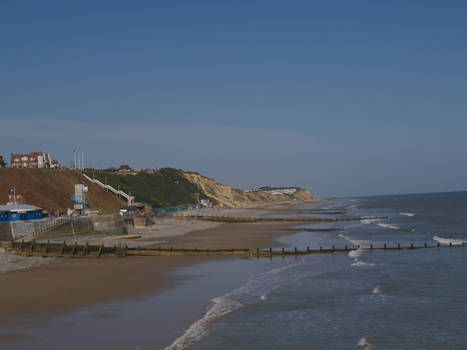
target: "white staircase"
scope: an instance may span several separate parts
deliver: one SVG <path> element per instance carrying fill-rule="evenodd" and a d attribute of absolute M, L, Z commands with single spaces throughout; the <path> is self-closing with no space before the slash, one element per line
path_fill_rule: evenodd
<path fill-rule="evenodd" d="M 131 196 L 124 192 L 120 190 L 118 190 L 113 187 L 109 185 L 104 184 L 98 180 L 97 179 L 93 179 L 86 175 L 87 174 L 82 173 L 83 176 L 89 181 L 96 184 L 101 187 L 115 194 L 115 195 L 124 197 L 127 201 L 129 206 L 130 205 L 134 203 L 135 196 Z"/>

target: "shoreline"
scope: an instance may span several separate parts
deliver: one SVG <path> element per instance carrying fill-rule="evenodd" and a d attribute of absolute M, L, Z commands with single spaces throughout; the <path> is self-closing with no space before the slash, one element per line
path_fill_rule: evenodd
<path fill-rule="evenodd" d="M 0 318 L 0 344 L 7 342 L 20 342 L 28 339 L 28 334 L 3 330 L 12 328 L 21 330 L 54 318 L 66 315 L 85 307 L 103 304 L 116 300 L 139 300 L 153 296 L 175 288 L 184 281 L 186 277 L 173 275 L 180 269 L 216 259 L 232 259 L 232 257 L 200 256 L 159 256 L 157 257 L 140 257 L 89 259 L 62 259 L 28 269 L 0 274 L 0 308 L 2 312 Z M 274 240 L 280 236 L 295 234 L 295 230 L 286 231 L 280 228 L 295 225 L 291 223 L 280 223 L 274 224 L 269 223 L 226 223 L 199 230 L 195 230 L 159 238 L 165 240 L 160 246 L 186 247 L 201 248 L 205 247 L 214 248 L 252 247 L 263 248 L 285 246 Z M 288 203 L 289 207 L 298 203 Z"/>

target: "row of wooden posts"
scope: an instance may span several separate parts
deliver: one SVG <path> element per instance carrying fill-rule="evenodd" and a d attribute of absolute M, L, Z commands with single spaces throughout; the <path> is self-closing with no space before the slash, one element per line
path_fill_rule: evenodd
<path fill-rule="evenodd" d="M 464 243 L 457 245 L 442 245 L 438 243 L 435 245 L 430 245 L 426 243 L 422 246 L 417 246 L 412 243 L 408 246 L 401 246 L 400 243 L 395 246 L 389 247 L 386 243 L 382 246 L 377 247 L 372 244 L 368 247 L 351 247 L 337 248 L 334 246 L 327 248 L 312 249 L 308 247 L 304 250 L 300 250 L 295 247 L 291 249 L 282 248 L 277 250 L 271 248 L 267 249 L 208 249 L 162 248 L 150 248 L 132 247 L 117 245 L 111 247 L 107 247 L 103 244 L 99 245 L 90 245 L 86 243 L 83 245 L 74 244 L 70 245 L 65 242 L 61 243 L 38 243 L 34 241 L 28 242 L 11 242 L 7 249 L 10 252 L 17 254 L 31 256 L 35 255 L 42 256 L 69 257 L 91 257 L 114 256 L 118 257 L 133 256 L 159 256 L 182 255 L 229 255 L 248 256 L 265 257 L 295 255 L 301 255 L 327 253 L 347 252 L 359 249 L 367 251 L 386 250 L 394 250 L 450 247 L 463 247 Z"/>

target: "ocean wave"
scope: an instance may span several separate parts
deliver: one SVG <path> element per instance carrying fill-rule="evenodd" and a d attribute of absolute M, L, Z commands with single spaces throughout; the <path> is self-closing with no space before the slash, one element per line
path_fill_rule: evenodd
<path fill-rule="evenodd" d="M 378 227 L 379 226 L 383 228 L 387 228 L 396 230 L 401 229 L 398 226 L 391 224 L 378 223 Z"/>
<path fill-rule="evenodd" d="M 411 217 L 415 216 L 416 214 L 411 213 L 407 213 L 401 212 L 402 213 L 398 213 L 401 215 Z"/>
<path fill-rule="evenodd" d="M 448 245 L 451 243 L 454 245 L 462 245 L 462 244 L 467 242 L 467 241 L 459 239 L 446 238 L 437 236 L 435 236 L 437 235 L 433 236 L 433 240 L 434 240 L 440 243 L 440 244 L 444 244 Z"/>
<path fill-rule="evenodd" d="M 372 294 L 377 295 L 382 294 L 382 291 L 380 286 L 375 287 L 372 291 Z"/>
<path fill-rule="evenodd" d="M 47 258 L 36 256 L 38 257 L 30 257 L 22 256 L 6 253 L 0 253 L 0 273 L 4 273 L 16 271 L 29 269 L 35 267 L 55 261 L 60 260 L 56 258 Z"/>
<path fill-rule="evenodd" d="M 358 249 L 350 251 L 347 255 L 348 255 L 348 257 L 356 259 L 361 256 L 364 251 L 361 249 Z"/>
<path fill-rule="evenodd" d="M 357 206 L 355 205 L 349 205 L 351 206 L 347 206 L 346 209 L 348 210 L 357 208 Z"/>
<path fill-rule="evenodd" d="M 369 240 L 360 240 L 354 239 L 345 234 L 345 230 L 338 235 L 338 237 L 342 238 L 347 241 L 353 245 L 357 247 L 362 247 L 371 243 Z"/>
<path fill-rule="evenodd" d="M 362 337 L 357 344 L 357 346 L 364 347 L 366 348 L 363 350 L 370 350 L 374 348 L 374 346 L 369 342 L 367 337 Z"/>
<path fill-rule="evenodd" d="M 202 319 L 198 320 L 189 327 L 182 336 L 177 339 L 169 346 L 165 348 L 167 350 L 184 349 L 203 338 L 207 332 L 207 325 L 214 320 L 218 318 L 226 315 L 243 306 L 242 304 L 225 296 L 213 299 L 213 305 L 208 310 Z"/>
<path fill-rule="evenodd" d="M 373 263 L 369 263 L 362 261 L 356 260 L 356 262 L 352 263 L 351 266 L 354 267 L 362 267 L 375 266 L 375 264 Z"/>
<path fill-rule="evenodd" d="M 203 339 L 207 334 L 209 324 L 219 318 L 227 315 L 243 307 L 242 301 L 247 300 L 252 297 L 264 301 L 268 299 L 271 292 L 276 289 L 286 287 L 291 280 L 289 269 L 305 263 L 303 258 L 298 262 L 270 270 L 266 274 L 261 274 L 249 280 L 247 284 L 224 295 L 213 299 L 204 316 L 195 322 L 178 338 L 170 345 L 164 348 L 166 350 L 179 350 L 184 349 Z"/>
<path fill-rule="evenodd" d="M 361 220 L 360 221 L 361 225 L 366 225 L 374 223 L 379 221 L 382 219 L 363 219 Z"/>

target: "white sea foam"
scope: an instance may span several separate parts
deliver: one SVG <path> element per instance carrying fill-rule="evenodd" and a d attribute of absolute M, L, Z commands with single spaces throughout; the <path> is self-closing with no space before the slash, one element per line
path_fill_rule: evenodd
<path fill-rule="evenodd" d="M 351 205 L 345 208 L 348 210 L 353 209 L 358 207 L 355 205 Z"/>
<path fill-rule="evenodd" d="M 358 261 L 356 258 L 356 262 L 352 263 L 351 266 L 354 267 L 360 267 L 375 266 L 375 264 L 373 263 L 369 263 L 362 261 Z"/>
<path fill-rule="evenodd" d="M 362 249 L 355 249 L 357 250 L 353 250 L 348 253 L 348 256 L 351 258 L 353 258 L 357 260 L 357 258 L 358 258 L 362 255 L 363 251 Z"/>
<path fill-rule="evenodd" d="M 232 291 L 220 297 L 213 299 L 204 316 L 189 327 L 182 336 L 177 339 L 169 346 L 164 349 L 169 350 L 180 350 L 188 347 L 199 341 L 208 334 L 208 325 L 215 320 L 231 313 L 243 307 L 245 305 L 240 301 L 253 297 L 263 301 L 267 300 L 271 291 L 276 289 L 286 287 L 291 280 L 290 272 L 281 273 L 304 263 L 303 257 L 298 262 L 270 270 L 266 274 L 257 276 L 253 279 L 250 279 L 246 285 Z"/>
<path fill-rule="evenodd" d="M 364 219 L 360 220 L 360 222 L 362 225 L 366 225 L 374 223 L 379 221 L 382 219 Z"/>
<path fill-rule="evenodd" d="M 415 216 L 416 214 L 411 213 L 407 213 L 401 212 L 402 213 L 398 213 L 401 215 L 411 217 Z"/>
<path fill-rule="evenodd" d="M 444 244 L 448 245 L 451 243 L 454 245 L 462 245 L 463 243 L 467 243 L 467 241 L 462 240 L 460 239 L 456 239 L 440 237 L 435 235 L 434 237 L 433 235 L 433 240 L 434 240 L 442 244 Z"/>
<path fill-rule="evenodd" d="M 381 294 L 382 293 L 381 288 L 382 287 L 378 286 L 376 287 L 372 290 L 372 294 L 377 295 Z"/>
<path fill-rule="evenodd" d="M 363 350 L 370 350 L 374 348 L 372 344 L 369 342 L 367 337 L 362 337 L 357 344 L 357 346 L 364 347 L 366 348 Z"/>
<path fill-rule="evenodd" d="M 206 335 L 207 329 L 207 325 L 214 320 L 218 318 L 226 315 L 242 307 L 242 304 L 225 296 L 213 299 L 213 304 L 207 311 L 204 317 L 191 325 L 182 336 L 177 339 L 169 346 L 165 348 L 166 350 L 179 349 L 184 349 L 198 341 Z"/>
<path fill-rule="evenodd" d="M 378 227 L 379 226 L 383 228 L 387 228 L 396 230 L 401 229 L 398 226 L 391 224 L 378 223 Z"/>
<path fill-rule="evenodd" d="M 358 246 L 362 247 L 371 243 L 369 240 L 361 240 L 353 239 L 346 234 L 345 231 L 343 231 L 337 236 L 344 239 L 353 245 L 358 247 Z"/>
<path fill-rule="evenodd" d="M 6 253 L 0 253 L 0 273 L 3 273 L 15 271 L 29 269 L 40 265 L 49 263 L 58 260 L 55 258 L 31 257 L 22 256 Z"/>

